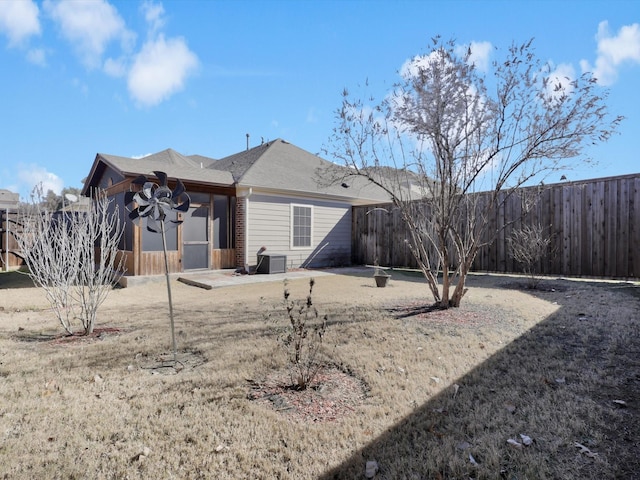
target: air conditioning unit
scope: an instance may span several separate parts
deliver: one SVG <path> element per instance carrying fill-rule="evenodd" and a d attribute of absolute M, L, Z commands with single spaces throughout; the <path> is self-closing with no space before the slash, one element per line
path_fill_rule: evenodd
<path fill-rule="evenodd" d="M 257 267 L 256 272 L 260 274 L 282 273 L 286 273 L 286 255 L 280 254 L 268 254 L 264 253 L 262 254 L 258 254 L 257 259 Z"/>

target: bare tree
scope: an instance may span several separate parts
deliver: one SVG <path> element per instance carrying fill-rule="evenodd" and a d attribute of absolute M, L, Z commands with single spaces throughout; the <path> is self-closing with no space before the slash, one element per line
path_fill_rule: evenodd
<path fill-rule="evenodd" d="M 118 245 L 122 232 L 117 209 L 110 209 L 110 200 L 99 191 L 88 210 L 55 213 L 48 210 L 45 203 L 41 201 L 41 190 L 36 189 L 30 201 L 20 213 L 20 232 L 16 237 L 29 269 L 30 275 L 35 284 L 43 288 L 52 308 L 65 331 L 69 334 L 74 334 L 74 327 L 79 321 L 83 334 L 93 333 L 98 309 L 122 274 L 124 258 L 117 255 Z"/>
<path fill-rule="evenodd" d="M 539 283 L 539 279 L 537 275 L 539 263 L 548 252 L 551 241 L 551 237 L 545 234 L 545 229 L 539 223 L 532 226 L 525 225 L 513 230 L 507 240 L 513 257 L 521 266 L 529 280 L 528 284 L 530 288 L 535 289 Z"/>
<path fill-rule="evenodd" d="M 404 65 L 400 72 L 402 79 L 382 101 L 354 99 L 345 89 L 341 108 L 337 112 L 337 124 L 323 152 L 350 168 L 335 168 L 323 175 L 331 181 L 344 181 L 345 176 L 363 176 L 387 191 L 408 227 L 410 236 L 407 240 L 438 307 L 458 307 L 466 291 L 465 280 L 480 247 L 482 236 L 489 227 L 489 216 L 515 189 L 531 181 L 540 181 L 552 172 L 565 169 L 582 154 L 584 145 L 608 140 L 623 118 L 609 116 L 605 104 L 607 92 L 599 89 L 590 73 L 573 80 L 557 77 L 550 66 L 537 60 L 530 42 L 510 47 L 501 61 L 494 61 L 490 74 L 483 74 L 474 66 L 472 48 L 459 49 L 453 42 L 435 38 L 428 54 L 416 57 Z"/>

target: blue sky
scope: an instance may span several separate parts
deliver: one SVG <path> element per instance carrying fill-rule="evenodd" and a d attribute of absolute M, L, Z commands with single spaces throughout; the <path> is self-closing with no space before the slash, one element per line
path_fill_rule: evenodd
<path fill-rule="evenodd" d="M 610 142 L 587 151 L 598 163 L 594 166 L 580 166 L 565 175 L 573 180 L 640 172 L 640 2 L 635 0 L 463 1 L 268 1 L 206 1 L 0 0 L 0 187 L 16 191 L 25 199 L 36 182 L 59 193 L 62 187 L 81 187 L 97 152 L 125 156 L 140 156 L 172 148 L 182 153 L 221 158 L 245 149 L 248 132 L 251 146 L 279 137 L 317 154 L 330 136 L 343 88 L 354 88 L 368 80 L 380 97 L 398 77 L 397 73 L 407 59 L 425 52 L 433 35 L 465 44 L 486 42 L 502 49 L 533 37 L 537 55 L 565 73 L 578 75 L 587 67 L 610 92 L 608 104 L 612 113 L 627 117 Z"/>

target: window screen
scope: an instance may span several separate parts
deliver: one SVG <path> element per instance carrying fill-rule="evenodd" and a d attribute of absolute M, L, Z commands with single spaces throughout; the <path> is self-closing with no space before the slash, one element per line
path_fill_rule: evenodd
<path fill-rule="evenodd" d="M 163 251 L 162 236 L 160 232 L 155 233 L 147 230 L 145 220 L 141 221 L 142 231 L 142 251 Z M 174 226 L 169 226 L 169 220 L 176 220 L 177 216 L 176 212 L 167 212 L 167 221 L 165 224 L 166 230 L 165 234 L 168 252 L 177 250 L 177 228 Z M 158 229 L 160 228 L 159 222 L 157 225 Z"/>

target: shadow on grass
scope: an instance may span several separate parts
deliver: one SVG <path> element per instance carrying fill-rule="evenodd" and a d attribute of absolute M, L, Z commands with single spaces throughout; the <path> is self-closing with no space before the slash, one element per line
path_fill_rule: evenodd
<path fill-rule="evenodd" d="M 412 269 L 396 268 L 386 268 L 384 272 L 392 276 L 390 281 L 397 280 L 420 283 L 427 283 L 421 271 Z M 375 287 L 374 269 L 373 267 L 368 269 L 359 269 L 357 270 L 340 272 L 339 275 L 354 277 L 359 277 L 365 279 L 370 280 L 370 286 Z M 369 286 L 369 282 L 365 285 Z"/>
<path fill-rule="evenodd" d="M 12 339 L 19 342 L 30 343 L 42 343 L 51 342 L 60 337 L 60 333 L 47 333 L 28 331 L 20 331 L 20 332 L 11 336 Z"/>
<path fill-rule="evenodd" d="M 12 271 L 8 272 L 0 272 L 0 289 L 28 288 L 33 288 L 35 286 L 29 275 L 23 271 Z"/>
<path fill-rule="evenodd" d="M 640 283 L 625 283 L 621 284 L 615 284 L 609 287 L 613 290 L 633 296 L 638 299 L 640 299 Z"/>
<path fill-rule="evenodd" d="M 455 382 L 460 388 L 449 387 L 416 409 L 408 416 L 352 455 L 350 459 L 322 476 L 320 480 L 363 478 L 366 461 L 375 460 L 380 469 L 375 479 L 425 478 L 430 479 L 472 478 L 477 479 L 551 479 L 568 478 L 595 479 L 634 478 L 640 470 L 640 414 L 637 400 L 640 396 L 640 317 L 612 319 L 611 323 L 601 322 L 598 317 L 580 318 L 565 305 L 560 309 Z M 507 439 L 521 441 L 520 433 L 533 438 L 532 446 L 510 446 Z M 614 400 L 625 400 L 624 406 Z"/>
<path fill-rule="evenodd" d="M 426 314 L 437 311 L 442 311 L 443 308 L 435 304 L 429 304 L 425 305 L 421 305 L 404 307 L 405 306 L 391 307 L 386 310 L 396 319 L 408 318 L 411 317 Z"/>

